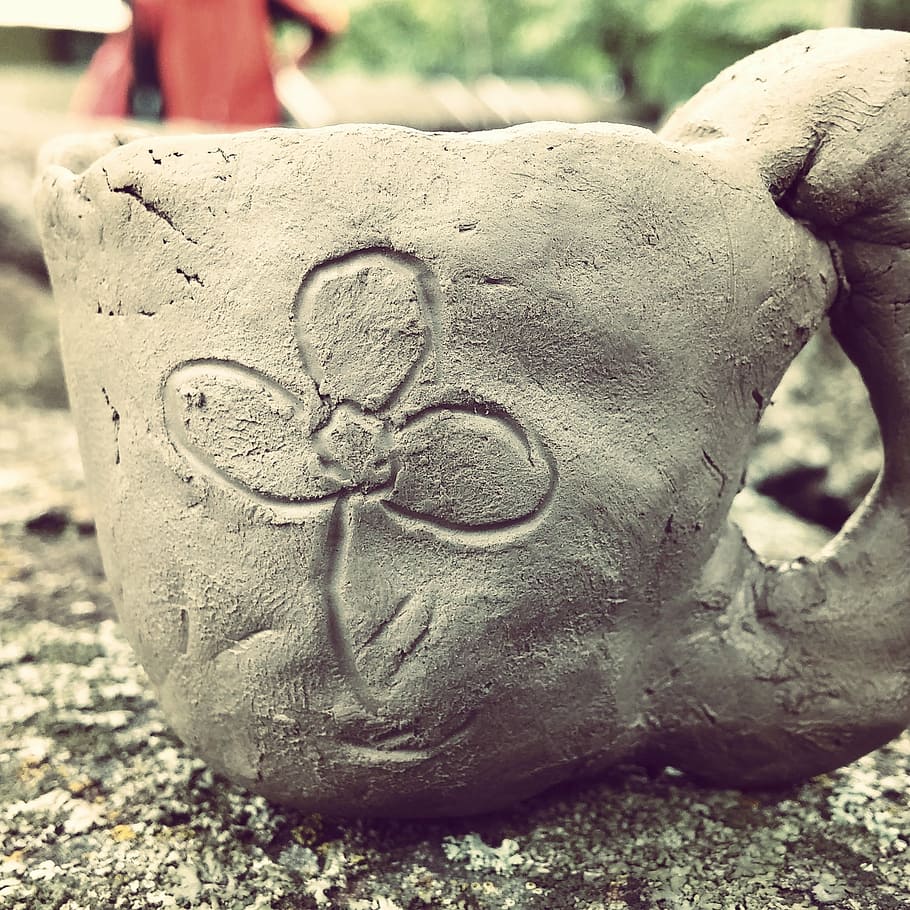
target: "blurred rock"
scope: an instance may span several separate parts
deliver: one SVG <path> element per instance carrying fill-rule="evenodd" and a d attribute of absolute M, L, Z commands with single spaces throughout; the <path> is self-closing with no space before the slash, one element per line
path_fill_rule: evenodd
<path fill-rule="evenodd" d="M 790 560 L 800 556 L 811 556 L 819 551 L 832 537 L 832 531 L 816 524 L 802 520 L 769 496 L 765 496 L 747 487 L 735 498 L 729 518 L 739 526 L 750 546 L 766 560 Z"/>
<path fill-rule="evenodd" d="M 32 211 L 32 188 L 37 150 L 52 133 L 40 128 L 37 122 L 29 116 L 8 110 L 0 112 L 0 203 L 0 264 L 13 266 L 37 279 L 47 280 L 40 245 Z"/>
<path fill-rule="evenodd" d="M 9 407 L 0 400 L 0 531 L 6 528 L 42 536 L 53 536 L 72 526 L 78 534 L 87 534 L 93 531 L 91 512 L 86 496 L 76 436 L 70 416 L 67 411 L 25 407 Z"/>
<path fill-rule="evenodd" d="M 0 398 L 7 402 L 59 408 L 68 405 L 58 349 L 56 315 L 32 209 L 32 192 L 38 149 L 53 136 L 74 129 L 74 121 L 58 115 L 36 115 L 27 111 L 3 106 L 0 110 L 0 325 Z"/>
<path fill-rule="evenodd" d="M 13 265 L 0 263 L 0 316 L 4 329 L 0 337 L 0 398 L 11 403 L 25 403 L 42 407 L 61 408 L 67 406 L 67 398 L 58 347 L 55 307 L 49 284 Z"/>
<path fill-rule="evenodd" d="M 426 130 L 476 130 L 498 128 L 534 121 L 592 122 L 625 120 L 629 112 L 615 96 L 596 95 L 573 83 L 513 78 L 506 80 L 490 74 L 473 82 L 464 82 L 451 76 L 428 78 L 410 74 L 367 74 L 355 72 L 306 73 L 295 67 L 285 67 L 276 72 L 276 91 L 289 116 L 302 127 L 318 127 L 335 124 L 363 122 L 391 123 Z"/>
<path fill-rule="evenodd" d="M 798 356 L 780 384 L 762 420 L 757 443 L 748 468 L 747 483 L 757 492 L 773 499 L 802 519 L 836 532 L 862 500 L 874 482 L 881 464 L 881 446 L 879 432 L 862 379 L 825 325 Z"/>

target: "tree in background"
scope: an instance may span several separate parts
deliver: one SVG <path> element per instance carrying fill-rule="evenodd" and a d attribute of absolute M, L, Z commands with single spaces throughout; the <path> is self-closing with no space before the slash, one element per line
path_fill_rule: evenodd
<path fill-rule="evenodd" d="M 757 48 L 807 28 L 852 24 L 897 28 L 910 28 L 910 4 L 905 0 L 459 0 L 353 0 L 350 30 L 327 57 L 323 67 L 381 72 L 410 72 L 428 76 L 449 74 L 469 81 L 490 72 L 501 76 L 565 79 L 579 82 L 595 92 L 620 92 L 632 118 L 656 120 L 667 108 L 688 97 L 724 67 Z"/>

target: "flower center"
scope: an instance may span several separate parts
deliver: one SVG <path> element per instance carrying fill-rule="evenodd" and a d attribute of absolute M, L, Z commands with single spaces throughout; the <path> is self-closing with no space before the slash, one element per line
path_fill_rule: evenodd
<path fill-rule="evenodd" d="M 394 442 L 392 434 L 383 420 L 364 413 L 357 405 L 343 404 L 334 411 L 328 423 L 313 436 L 313 441 L 325 470 L 343 485 L 363 488 L 375 488 L 386 484 L 393 478 L 394 470 L 390 457 Z"/>

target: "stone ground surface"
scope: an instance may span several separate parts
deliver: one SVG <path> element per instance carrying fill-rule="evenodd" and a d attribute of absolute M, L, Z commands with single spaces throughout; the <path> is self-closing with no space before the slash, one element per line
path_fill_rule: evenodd
<path fill-rule="evenodd" d="M 12 910 L 106 908 L 339 908 L 343 910 L 407 910 L 441 908 L 557 910 L 769 910 L 825 907 L 855 910 L 893 910 L 910 906 L 910 734 L 840 771 L 783 792 L 747 793 L 702 789 L 669 770 L 655 777 L 628 767 L 595 784 L 567 786 L 526 802 L 508 813 L 442 822 L 342 821 L 283 810 L 224 782 L 193 757 L 169 731 L 114 619 L 101 569 L 69 417 L 64 411 L 0 405 L 0 907 Z M 807 529 L 805 541 L 816 541 L 818 529 Z M 762 534 L 759 510 L 752 519 Z"/>

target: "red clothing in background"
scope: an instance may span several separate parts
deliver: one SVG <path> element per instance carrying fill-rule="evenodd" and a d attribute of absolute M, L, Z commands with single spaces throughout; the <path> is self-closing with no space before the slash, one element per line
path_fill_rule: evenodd
<path fill-rule="evenodd" d="M 154 58 L 162 102 L 163 119 L 190 119 L 226 125 L 259 126 L 279 123 L 283 114 L 274 91 L 271 64 L 271 23 L 268 13 L 268 0 L 133 0 L 133 23 L 129 32 L 110 36 L 95 55 L 73 102 L 78 112 L 109 116 L 130 115 L 130 94 L 134 81 L 134 52 L 138 42 L 150 49 Z M 347 13 L 341 6 L 321 0 L 280 0 L 289 13 L 323 33 L 336 34 L 347 26 Z"/>
<path fill-rule="evenodd" d="M 270 60 L 271 36 L 266 0 L 135 0 L 136 29 L 144 29 L 147 22 L 156 38 L 157 60 L 164 114 L 167 119 L 193 119 L 222 124 L 261 125 L 278 123 L 282 115 L 273 87 Z"/>

